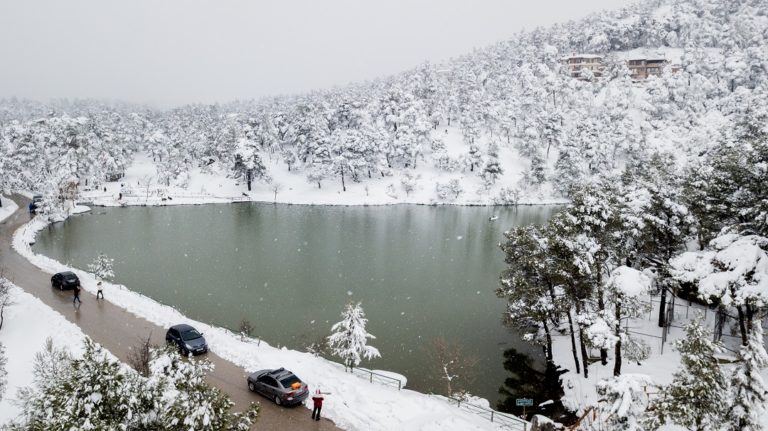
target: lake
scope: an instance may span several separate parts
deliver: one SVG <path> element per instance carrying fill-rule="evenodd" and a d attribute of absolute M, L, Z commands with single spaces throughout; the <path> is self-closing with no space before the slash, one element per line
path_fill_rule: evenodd
<path fill-rule="evenodd" d="M 394 371 L 406 375 L 410 389 L 443 393 L 445 386 L 428 354 L 429 346 L 438 336 L 461 345 L 465 354 L 480 359 L 469 392 L 495 402 L 506 374 L 502 366 L 503 350 L 512 347 L 540 358 L 540 351 L 523 342 L 518 334 L 500 324 L 505 303 L 493 294 L 504 266 L 504 255 L 498 247 L 504 231 L 514 226 L 546 222 L 559 208 L 554 206 L 496 207 L 427 206 L 407 205 L 363 207 L 283 205 L 246 203 L 193 206 L 98 208 L 53 225 L 39 233 L 34 251 L 84 269 L 100 251 L 115 259 L 116 281 L 183 312 L 191 318 L 236 330 L 241 319 L 248 319 L 255 326 L 254 334 L 273 345 L 300 350 L 328 335 L 347 301 L 361 301 L 369 321 L 367 330 L 377 337 L 369 343 L 381 350 L 382 358 L 363 362 L 360 366 Z"/>

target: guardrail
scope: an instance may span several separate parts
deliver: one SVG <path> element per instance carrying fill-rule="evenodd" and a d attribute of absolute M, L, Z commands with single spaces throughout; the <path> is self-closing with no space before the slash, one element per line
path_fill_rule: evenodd
<path fill-rule="evenodd" d="M 403 386 L 403 382 L 399 379 L 394 378 L 390 376 L 384 375 L 365 368 L 353 367 L 351 373 L 357 373 L 361 375 L 365 375 L 369 382 L 374 383 L 374 382 L 383 384 L 394 387 L 397 387 L 398 390 L 401 390 Z"/>
<path fill-rule="evenodd" d="M 500 412 L 484 407 L 475 405 L 456 398 L 442 396 L 450 403 L 455 403 L 458 408 L 462 408 L 486 419 L 491 422 L 498 423 L 512 430 L 517 430 L 528 431 L 530 423 L 516 416 L 509 414 Z"/>

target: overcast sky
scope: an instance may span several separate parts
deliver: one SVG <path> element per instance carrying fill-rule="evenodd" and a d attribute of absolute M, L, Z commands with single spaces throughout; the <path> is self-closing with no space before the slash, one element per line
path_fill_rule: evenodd
<path fill-rule="evenodd" d="M 306 91 L 370 79 L 410 68 L 425 61 L 438 62 L 506 38 L 521 29 L 571 20 L 601 9 L 621 7 L 628 0 L 319 0 L 239 1 L 141 0 L 114 1 L 96 0 L 3 0 L 0 4 L 0 97 L 16 96 L 44 100 L 61 97 L 116 99 L 167 106 L 185 103 L 223 101 Z"/>

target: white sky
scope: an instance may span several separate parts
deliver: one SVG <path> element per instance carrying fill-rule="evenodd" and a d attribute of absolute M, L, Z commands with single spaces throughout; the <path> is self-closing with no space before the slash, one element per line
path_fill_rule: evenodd
<path fill-rule="evenodd" d="M 518 30 L 575 19 L 601 9 L 622 7 L 628 0 L 275 0 L 221 0 L 204 2 L 196 0 L 87 0 L 3 0 L 0 4 L 0 97 L 16 96 L 45 100 L 57 97 L 115 99 L 163 105 L 223 101 L 297 92 L 366 80 L 407 69 L 428 60 L 438 62 L 510 37 Z"/>

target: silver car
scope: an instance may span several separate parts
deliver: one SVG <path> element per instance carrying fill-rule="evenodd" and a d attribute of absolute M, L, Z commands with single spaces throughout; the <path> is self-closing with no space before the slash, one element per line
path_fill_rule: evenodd
<path fill-rule="evenodd" d="M 295 405 L 303 403 L 307 398 L 309 394 L 308 386 L 299 379 L 295 374 L 282 368 L 271 370 L 267 369 L 258 371 L 249 375 L 247 379 L 249 391 L 260 393 L 260 394 L 272 400 L 278 405 Z"/>

